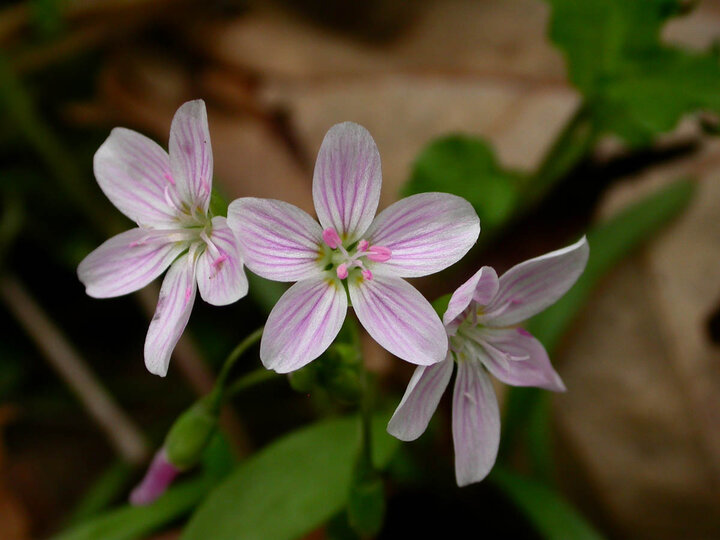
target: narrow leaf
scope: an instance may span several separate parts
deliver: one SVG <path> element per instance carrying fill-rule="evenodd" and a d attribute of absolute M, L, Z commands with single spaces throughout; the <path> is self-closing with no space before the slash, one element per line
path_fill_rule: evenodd
<path fill-rule="evenodd" d="M 558 493 L 539 482 L 513 473 L 506 469 L 496 466 L 489 478 L 526 516 L 533 525 L 542 538 L 549 540 L 601 540 L 602 536 Z"/>
<path fill-rule="evenodd" d="M 207 492 L 211 484 L 208 479 L 202 478 L 185 482 L 173 487 L 152 505 L 144 507 L 136 507 L 126 506 L 101 516 L 76 527 L 55 537 L 55 540 L 132 540 L 146 537 L 148 534 L 181 517 L 191 510 L 203 497 Z"/>

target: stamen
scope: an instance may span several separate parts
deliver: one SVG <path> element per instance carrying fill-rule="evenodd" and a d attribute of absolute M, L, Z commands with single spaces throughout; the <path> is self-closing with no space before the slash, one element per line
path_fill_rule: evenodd
<path fill-rule="evenodd" d="M 358 246 L 358 252 L 362 253 L 366 251 L 368 251 L 367 250 L 369 246 L 369 242 L 364 239 L 359 241 Z"/>
<path fill-rule="evenodd" d="M 370 246 L 369 251 L 368 258 L 373 261 L 378 262 L 385 262 L 390 260 L 392 252 L 389 248 L 382 246 Z"/>
<path fill-rule="evenodd" d="M 339 279 L 343 279 L 347 278 L 348 274 L 348 269 L 347 264 L 343 263 L 337 267 L 336 272 L 337 275 Z"/>
<path fill-rule="evenodd" d="M 323 231 L 322 236 L 325 243 L 332 249 L 337 249 L 342 243 L 340 238 L 337 232 L 332 228 L 328 228 Z"/>
<path fill-rule="evenodd" d="M 373 275 L 371 271 L 369 269 L 363 268 L 361 272 L 362 275 L 364 279 L 368 280 L 372 280 L 373 279 Z"/>
<path fill-rule="evenodd" d="M 172 198 L 170 191 L 170 185 L 166 185 L 164 191 L 164 196 L 167 203 L 170 207 L 176 209 L 179 213 L 183 213 L 183 209 L 179 203 Z"/>
<path fill-rule="evenodd" d="M 229 258 L 227 254 L 223 253 L 221 255 L 214 260 L 211 264 L 212 267 L 219 271 L 219 266 Z"/>

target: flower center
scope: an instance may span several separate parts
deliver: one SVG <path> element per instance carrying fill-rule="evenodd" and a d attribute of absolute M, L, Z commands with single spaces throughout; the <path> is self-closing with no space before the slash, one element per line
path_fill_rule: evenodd
<path fill-rule="evenodd" d="M 177 220 L 184 226 L 204 226 L 208 218 L 200 205 L 189 205 L 185 202 L 183 202 L 178 192 L 176 183 L 174 179 L 171 175 L 166 173 L 164 177 L 167 182 L 164 189 L 164 194 L 165 200 L 169 207 L 176 211 Z M 208 190 L 207 182 L 203 182 L 204 189 Z"/>
<path fill-rule="evenodd" d="M 332 228 L 326 228 L 322 234 L 325 243 L 332 251 L 330 257 L 330 263 L 335 270 L 336 275 L 340 279 L 346 279 L 351 271 L 355 268 L 359 269 L 363 277 L 368 280 L 373 280 L 373 275 L 371 271 L 368 267 L 368 261 L 377 262 L 387 262 L 391 257 L 392 253 L 390 249 L 383 246 L 371 245 L 367 239 L 362 239 L 350 246 L 346 250 L 338 233 Z"/>

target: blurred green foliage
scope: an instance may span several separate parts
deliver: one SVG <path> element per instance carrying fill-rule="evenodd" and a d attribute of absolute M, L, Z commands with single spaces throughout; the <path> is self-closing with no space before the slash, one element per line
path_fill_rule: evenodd
<path fill-rule="evenodd" d="M 670 18 L 681 14 L 686 3 L 678 0 L 648 0 L 638 1 L 616 0 L 547 0 L 552 9 L 549 37 L 565 54 L 570 79 L 582 93 L 591 111 L 592 120 L 598 134 L 615 133 L 633 145 L 649 144 L 654 136 L 672 129 L 684 114 L 704 110 L 720 113 L 720 64 L 714 51 L 697 52 L 663 44 L 660 39 L 662 27 Z"/>
<path fill-rule="evenodd" d="M 515 473 L 501 466 L 496 466 L 488 479 L 499 487 L 526 515 L 542 538 L 549 540 L 598 540 L 602 538 L 562 496 L 542 483 Z"/>
<path fill-rule="evenodd" d="M 517 204 L 521 174 L 503 169 L 497 162 L 491 147 L 482 139 L 465 135 L 450 135 L 433 140 L 415 160 L 409 181 L 404 186 L 404 195 L 433 191 L 445 191 L 463 197 L 473 205 L 478 213 L 483 228 L 495 228 L 509 219 Z"/>

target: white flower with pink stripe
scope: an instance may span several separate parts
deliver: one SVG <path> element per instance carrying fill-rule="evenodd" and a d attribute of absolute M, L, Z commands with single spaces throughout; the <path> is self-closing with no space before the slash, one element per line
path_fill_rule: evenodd
<path fill-rule="evenodd" d="M 225 305 L 235 302 L 247 293 L 248 285 L 236 240 L 224 217 L 210 215 L 209 208 L 212 182 L 213 160 L 205 105 L 201 99 L 183 104 L 174 115 L 170 131 L 169 153 L 147 137 L 125 128 L 115 128 L 94 156 L 94 170 L 99 186 L 112 203 L 139 226 L 108 240 L 86 257 L 78 267 L 78 276 L 90 296 L 101 298 L 120 296 L 141 289 L 170 268 L 163 281 L 157 307 L 146 338 L 144 356 L 148 370 L 162 376 L 166 375 L 171 354 L 188 321 L 198 287 L 203 299 L 212 305 Z"/>
<path fill-rule="evenodd" d="M 545 309 L 565 294 L 581 275 L 587 262 L 589 251 L 587 240 L 583 238 L 575 244 L 516 265 L 499 278 L 492 267 L 483 267 L 453 293 L 443 319 L 451 344 L 446 360 L 430 367 L 418 367 L 412 377 L 404 395 L 388 426 L 388 431 L 400 440 L 407 441 L 415 440 L 424 432 L 451 378 L 454 364 L 458 366 L 453 395 L 452 427 L 455 450 L 455 465 L 457 484 L 463 486 L 482 480 L 490 471 L 496 460 L 500 438 L 500 414 L 489 373 L 508 385 L 533 386 L 555 391 L 565 391 L 564 384 L 553 368 L 542 344 L 524 329 L 514 326 Z"/>
<path fill-rule="evenodd" d="M 392 205 L 376 216 L 381 186 L 380 156 L 374 140 L 364 127 L 348 122 L 333 126 L 325 136 L 317 158 L 313 181 L 313 197 L 319 223 L 304 211 L 288 203 L 270 199 L 244 198 L 230 203 L 227 222 L 237 234 L 246 264 L 250 270 L 268 279 L 297 282 L 284 294 L 270 313 L 261 344 L 260 356 L 265 366 L 281 373 L 299 369 L 323 353 L 337 336 L 347 313 L 348 295 L 359 320 L 374 339 L 394 355 L 418 365 L 429 365 L 442 361 L 447 353 L 448 341 L 441 321 L 425 298 L 402 278 L 423 276 L 437 272 L 458 261 L 476 241 L 480 231 L 479 220 L 472 206 L 462 198 L 450 194 L 428 193 L 411 196 Z"/>

